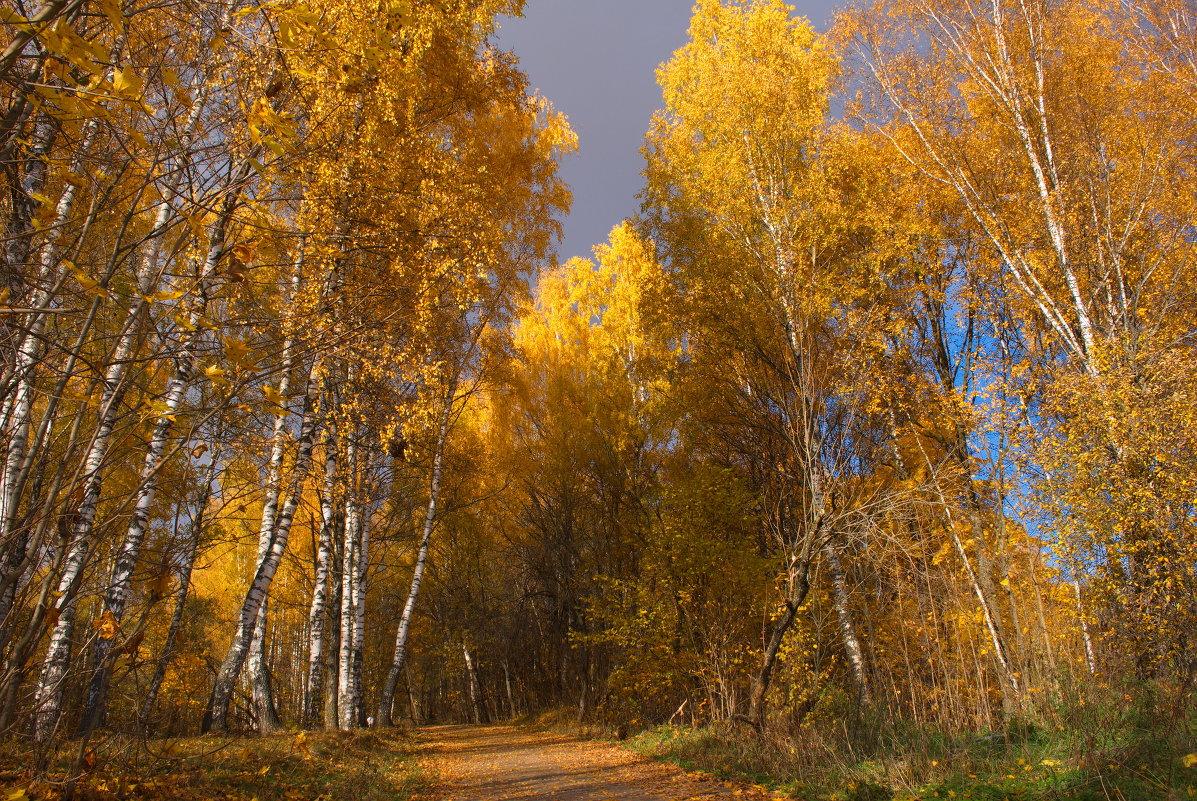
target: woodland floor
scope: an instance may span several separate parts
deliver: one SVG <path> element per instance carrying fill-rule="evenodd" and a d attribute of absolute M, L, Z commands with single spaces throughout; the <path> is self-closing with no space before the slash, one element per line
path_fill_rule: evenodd
<path fill-rule="evenodd" d="M 688 774 L 675 767 L 657 763 L 612 744 L 512 726 L 452 726 L 429 727 L 420 731 L 419 759 L 435 786 L 424 798 L 434 801 L 684 801 L 695 799 L 766 799 L 775 797 L 758 787 L 747 788 L 717 780 L 709 775 Z"/>

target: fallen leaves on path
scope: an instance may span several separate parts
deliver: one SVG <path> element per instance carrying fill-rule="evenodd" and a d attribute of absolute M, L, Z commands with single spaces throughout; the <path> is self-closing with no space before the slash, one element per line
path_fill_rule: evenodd
<path fill-rule="evenodd" d="M 688 774 L 675 767 L 651 761 L 612 744 L 508 726 L 446 726 L 423 729 L 421 735 L 420 757 L 426 769 L 439 779 L 439 787 L 427 801 L 689 801 L 727 799 L 750 801 L 775 798 L 765 788 L 741 787 L 704 774 Z"/>

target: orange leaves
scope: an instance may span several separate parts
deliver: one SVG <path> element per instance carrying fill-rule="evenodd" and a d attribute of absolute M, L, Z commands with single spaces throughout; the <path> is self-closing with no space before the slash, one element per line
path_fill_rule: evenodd
<path fill-rule="evenodd" d="M 110 610 L 105 610 L 104 612 L 96 623 L 97 635 L 100 639 L 106 640 L 110 640 L 116 637 L 120 631 L 120 626 L 113 614 Z"/>

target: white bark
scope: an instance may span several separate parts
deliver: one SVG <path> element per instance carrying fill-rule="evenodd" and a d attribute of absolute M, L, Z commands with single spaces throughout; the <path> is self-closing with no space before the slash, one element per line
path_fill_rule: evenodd
<path fill-rule="evenodd" d="M 431 538 L 436 519 L 443 465 L 443 458 L 456 388 L 454 383 L 446 393 L 433 462 L 429 498 L 411 584 L 398 627 L 391 666 L 381 695 L 376 726 L 390 726 L 392 721 L 391 709 L 398 680 L 404 665 L 411 622 L 425 570 Z"/>
<path fill-rule="evenodd" d="M 122 620 L 131 589 L 131 580 L 149 524 L 150 512 L 156 496 L 158 477 L 175 419 L 194 375 L 197 351 L 201 338 L 199 324 L 205 312 L 217 266 L 226 251 L 228 230 L 239 202 L 239 186 L 248 176 L 249 166 L 246 162 L 232 178 L 221 214 L 214 227 L 208 252 L 199 273 L 198 298 L 188 315 L 188 331 L 174 364 L 174 370 L 163 399 L 164 409 L 155 421 L 141 470 L 139 484 L 126 534 L 118 552 L 105 597 L 104 608 L 118 623 Z M 102 716 L 110 665 L 106 664 L 110 640 L 96 639 L 94 658 L 95 672 L 89 686 L 82 725 L 86 727 L 99 722 L 98 716 Z"/>
<path fill-rule="evenodd" d="M 368 511 L 359 510 L 357 527 L 360 533 L 357 539 L 355 561 L 356 572 L 355 583 L 353 642 L 351 666 L 353 678 L 354 704 L 354 712 L 360 724 L 365 717 L 364 692 L 362 677 L 364 662 L 364 642 L 370 522 Z"/>
<path fill-rule="evenodd" d="M 852 675 L 857 688 L 858 699 L 862 706 L 868 707 L 872 705 L 872 697 L 869 687 L 863 651 L 851 613 L 850 598 L 847 588 L 845 573 L 838 552 L 830 543 L 823 547 L 824 558 L 828 565 L 833 589 L 833 603 L 837 616 L 844 648 Z"/>
<path fill-rule="evenodd" d="M 171 212 L 170 204 L 163 202 L 159 209 L 153 229 L 156 233 L 151 239 L 137 274 L 137 293 L 127 313 L 123 328 L 104 375 L 99 420 L 84 462 L 82 496 L 62 573 L 58 583 L 56 607 L 60 616 L 51 637 L 36 690 L 34 736 L 41 742 L 54 734 L 61 709 L 61 686 L 69 665 L 75 615 L 73 610 L 76 593 L 91 551 L 93 530 L 103 483 L 103 469 L 112 435 L 127 386 L 128 371 L 137 343 L 139 324 L 147 305 L 146 297 L 154 292 L 164 231 Z"/>
<path fill-rule="evenodd" d="M 338 687 L 339 705 L 339 728 L 346 730 L 354 728 L 358 701 L 356 681 L 357 677 L 353 669 L 354 637 L 355 632 L 359 547 L 361 523 L 357 494 L 357 461 L 356 446 L 351 436 L 346 447 L 347 483 L 344 536 L 342 553 L 340 634 Z"/>
<path fill-rule="evenodd" d="M 337 444 L 335 424 L 330 421 L 326 428 L 324 443 L 325 453 L 325 466 L 324 483 L 321 494 L 321 513 L 322 521 L 316 555 L 314 590 L 309 615 L 308 679 L 304 715 L 305 726 L 314 727 L 320 715 L 324 689 L 324 647 L 327 604 L 332 557 L 332 540 L 335 517 L 333 498 L 337 472 Z"/>
<path fill-rule="evenodd" d="M 275 530 L 268 549 L 260 560 L 243 602 L 234 638 L 214 684 L 204 729 L 226 731 L 228 711 L 233 691 L 246 659 L 259 612 L 288 544 L 291 525 L 311 458 L 318 424 L 315 406 L 314 390 L 318 365 L 314 365 L 308 378 L 301 421 L 299 447 L 287 499 L 278 518 Z"/>

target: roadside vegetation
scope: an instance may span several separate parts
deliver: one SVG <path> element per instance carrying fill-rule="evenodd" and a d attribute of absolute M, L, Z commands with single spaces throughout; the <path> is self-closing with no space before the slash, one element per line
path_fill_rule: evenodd
<path fill-rule="evenodd" d="M 836 719 L 815 714 L 799 733 L 771 733 L 761 736 L 737 724 L 669 725 L 648 728 L 628 738 L 626 746 L 644 755 L 723 778 L 744 779 L 797 798 L 824 801 L 911 801 L 915 799 L 952 798 L 1000 801 L 1011 799 L 1083 799 L 1087 801 L 1175 801 L 1197 797 L 1197 722 L 1191 710 L 1178 709 L 1145 687 L 1135 694 L 1108 687 L 1084 697 L 1057 697 L 1032 720 L 1015 718 L 1000 730 L 980 735 L 973 732 L 862 719 Z"/>
<path fill-rule="evenodd" d="M 283 733 L 253 738 L 217 736 L 129 740 L 117 737 L 100 740 L 84 752 L 67 745 L 50 755 L 43 774 L 29 761 L 29 753 L 9 746 L 0 752 L 0 797 L 9 801 L 75 799 L 94 801 L 115 801 L 119 799 L 173 799 L 187 801 L 406 801 L 427 784 L 415 757 L 416 741 L 409 730 L 393 729 L 383 733 Z"/>

